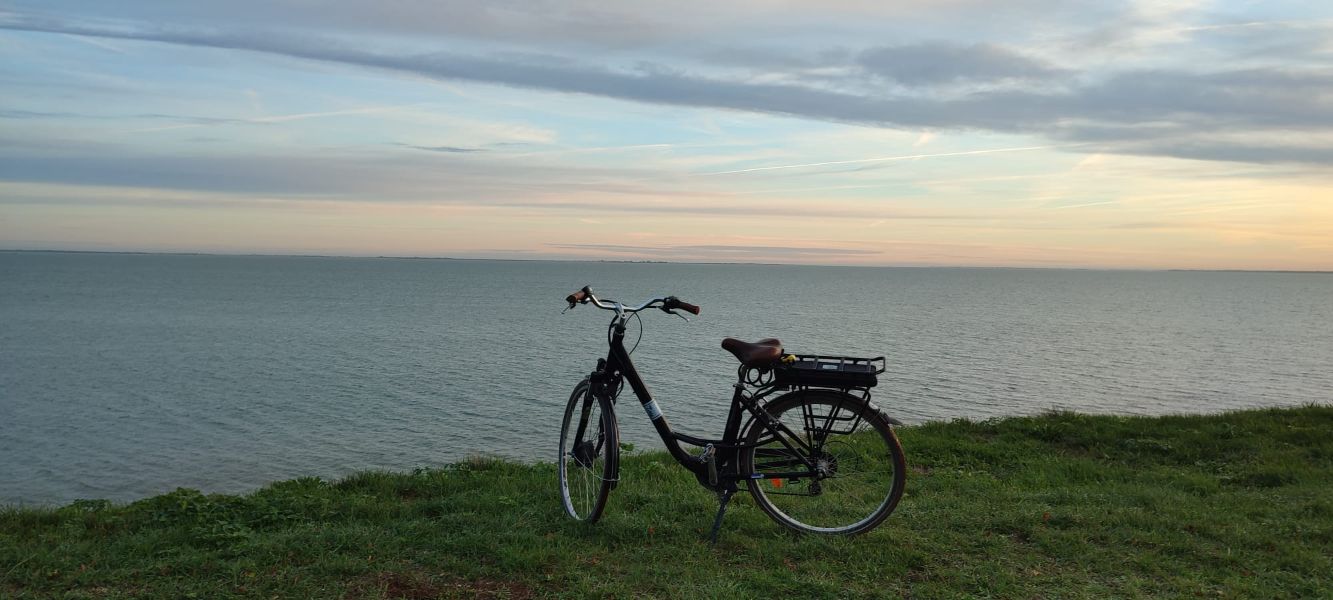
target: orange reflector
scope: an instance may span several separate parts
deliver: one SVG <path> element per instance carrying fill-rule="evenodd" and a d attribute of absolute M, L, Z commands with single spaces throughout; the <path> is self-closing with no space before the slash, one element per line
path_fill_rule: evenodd
<path fill-rule="evenodd" d="M 774 488 L 781 488 L 783 485 L 783 479 L 775 478 L 770 480 Z"/>

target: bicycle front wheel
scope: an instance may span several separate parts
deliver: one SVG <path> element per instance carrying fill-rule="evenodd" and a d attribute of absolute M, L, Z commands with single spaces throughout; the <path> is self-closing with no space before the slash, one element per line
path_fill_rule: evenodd
<path fill-rule="evenodd" d="M 611 403 L 607 399 L 595 397 L 591 392 L 589 383 L 586 379 L 576 387 L 567 404 L 562 425 L 558 467 L 560 490 L 565 511 L 574 519 L 591 523 L 600 518 L 618 471 L 618 428 Z"/>
<path fill-rule="evenodd" d="M 769 403 L 764 409 L 783 426 L 772 428 L 752 420 L 744 439 L 749 448 L 742 451 L 741 464 L 746 473 L 752 474 L 748 487 L 758 506 L 775 521 L 789 528 L 806 533 L 852 535 L 867 532 L 880 524 L 895 508 L 904 490 L 906 466 L 902 448 L 886 417 L 860 398 L 830 390 L 803 390 L 787 394 Z"/>

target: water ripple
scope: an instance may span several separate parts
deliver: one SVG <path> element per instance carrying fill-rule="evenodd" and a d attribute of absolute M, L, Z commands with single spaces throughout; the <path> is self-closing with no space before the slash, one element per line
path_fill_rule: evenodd
<path fill-rule="evenodd" d="M 486 454 L 526 460 L 552 460 L 562 409 L 572 387 L 604 352 L 605 315 L 584 307 L 560 316 L 560 297 L 587 282 L 604 294 L 631 300 L 670 292 L 703 305 L 703 317 L 688 324 L 660 315 L 645 315 L 646 333 L 634 359 L 676 428 L 699 435 L 719 435 L 736 365 L 717 345 L 722 336 L 782 338 L 790 350 L 890 357 L 875 401 L 905 422 L 1027 414 L 1053 409 L 1120 414 L 1165 414 L 1333 401 L 1333 307 L 1333 276 L 1270 273 L 1185 273 L 808 267 L 0 253 L 0 457 L 0 503 L 64 503 L 83 496 L 130 500 L 181 486 L 228 492 L 249 490 L 276 479 L 310 475 L 333 477 L 364 469 L 404 469 Z M 624 439 L 644 449 L 661 446 L 643 413 L 631 399 L 619 410 Z"/>

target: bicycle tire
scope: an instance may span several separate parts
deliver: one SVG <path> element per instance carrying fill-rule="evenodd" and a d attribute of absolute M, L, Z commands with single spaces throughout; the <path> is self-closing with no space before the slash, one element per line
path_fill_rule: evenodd
<path fill-rule="evenodd" d="M 559 481 L 562 503 L 567 514 L 576 520 L 594 524 L 601 516 L 618 472 L 618 429 L 612 403 L 591 393 L 589 381 L 584 380 L 576 386 L 567 404 L 562 422 L 558 465 Z"/>
<path fill-rule="evenodd" d="M 783 395 L 766 404 L 764 409 L 798 435 L 804 435 L 811 452 L 799 446 L 796 454 L 771 434 L 771 430 L 756 419 L 752 419 L 743 438 L 747 447 L 741 454 L 742 473 L 752 474 L 747 486 L 757 505 L 775 522 L 799 532 L 830 535 L 857 535 L 874 529 L 892 513 L 902 496 L 906 477 L 906 463 L 900 443 L 887 417 L 867 402 L 849 394 L 831 390 L 798 390 Z M 792 464 L 802 464 L 797 454 L 814 457 L 812 462 L 823 465 L 821 476 L 802 478 L 763 478 L 764 471 L 793 470 Z"/>

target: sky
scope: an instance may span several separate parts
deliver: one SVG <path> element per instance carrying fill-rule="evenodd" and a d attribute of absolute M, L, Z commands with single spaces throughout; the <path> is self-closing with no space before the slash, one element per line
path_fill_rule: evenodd
<path fill-rule="evenodd" d="M 239 0 L 0 1 L 0 248 L 89 250 L 934 266 L 1333 270 L 1333 4 L 1323 2 L 983 0 L 888 1 L 583 1 L 490 2 Z"/>

